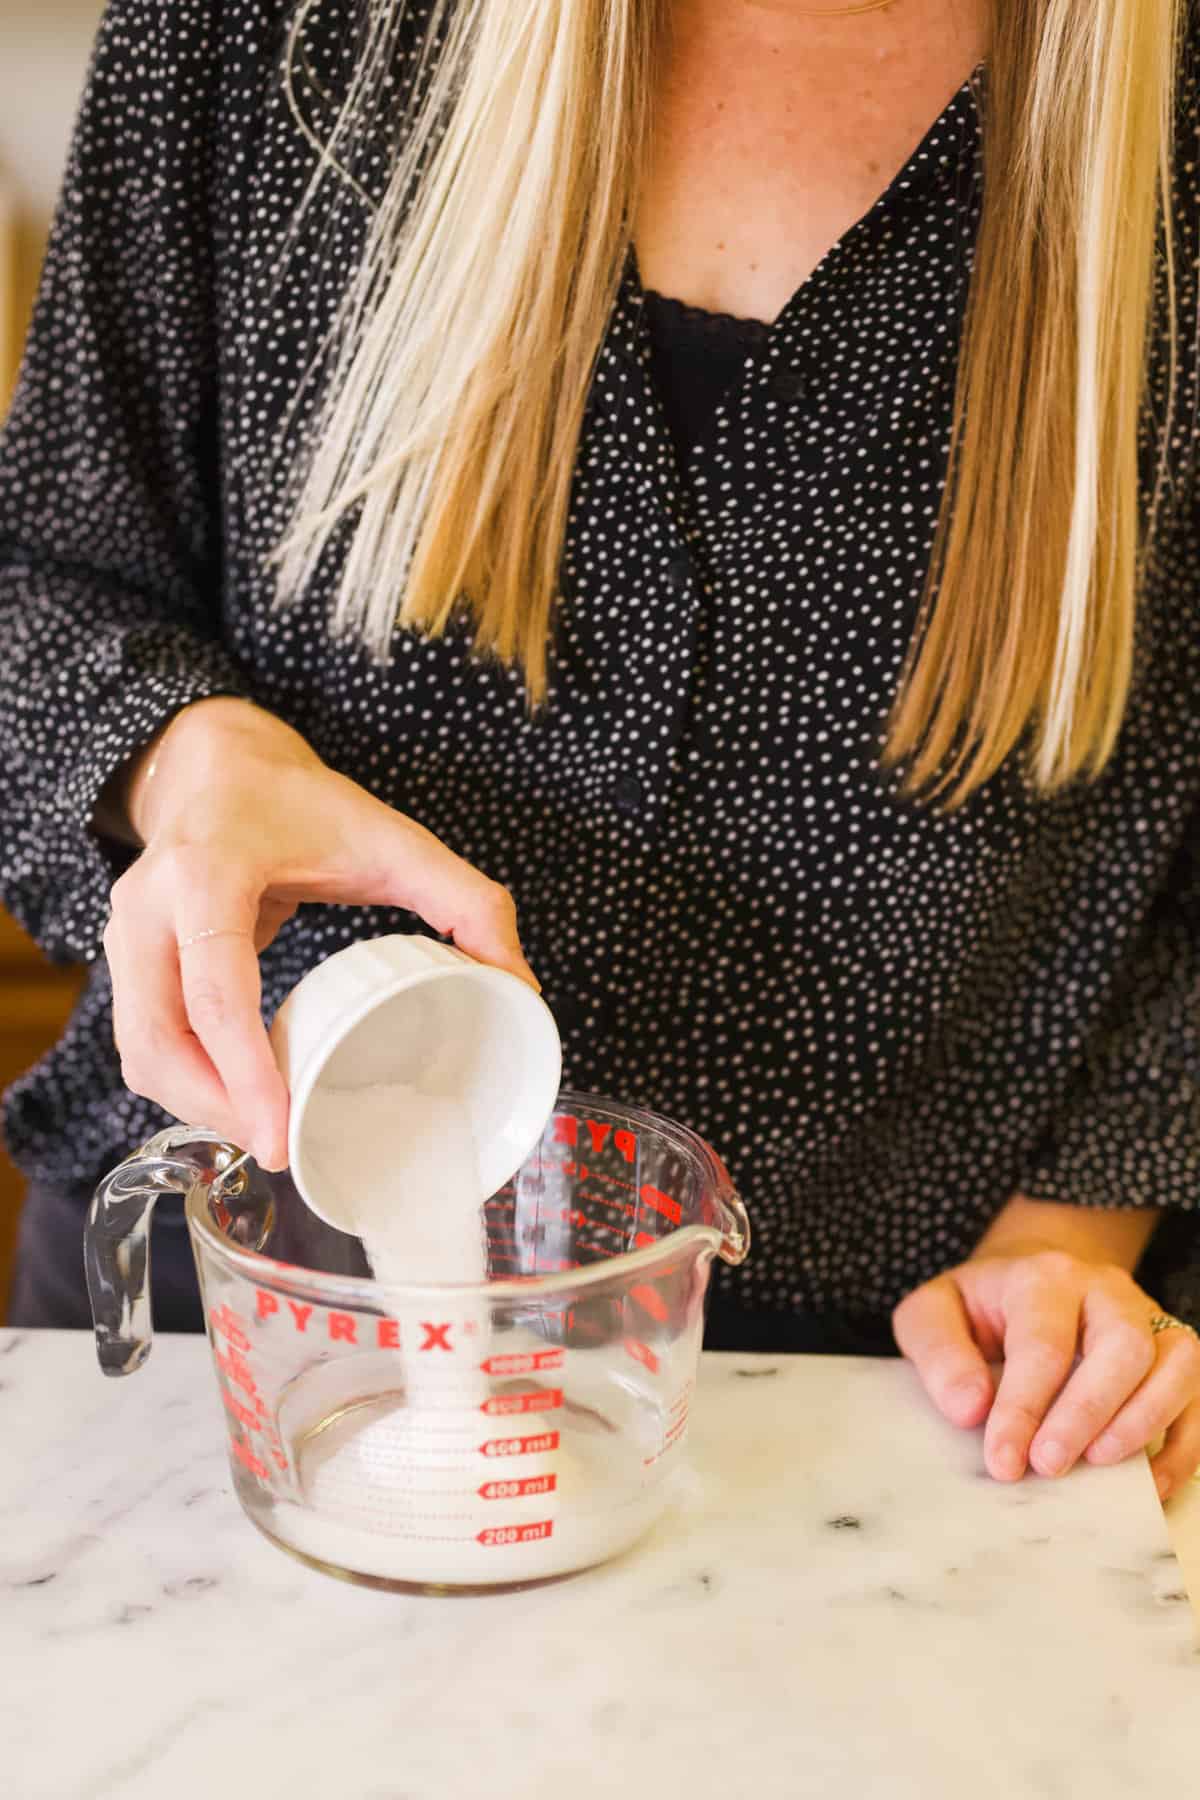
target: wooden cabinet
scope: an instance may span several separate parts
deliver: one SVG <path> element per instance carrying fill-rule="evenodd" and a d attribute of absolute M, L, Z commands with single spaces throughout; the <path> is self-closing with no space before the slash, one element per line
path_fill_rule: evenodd
<path fill-rule="evenodd" d="M 55 969 L 14 922 L 0 910 L 0 1089 L 6 1087 L 50 1047 L 62 1030 L 81 983 L 80 971 Z M 17 371 L 43 251 L 44 234 L 21 222 L 21 212 L 0 171 L 0 422 L 7 409 Z M 0 1147 L 0 1323 L 4 1315 L 24 1181 Z"/>
<path fill-rule="evenodd" d="M 103 7 L 100 0 L 0 0 L 0 105 L 8 167 L 0 163 L 0 426 L 10 403 L 41 268 L 54 195 L 58 189 L 86 62 Z M 81 973 L 53 968 L 15 923 L 0 911 L 0 1088 L 5 1087 L 48 1049 L 60 1033 L 82 982 Z M 2 1322 L 23 1182 L 0 1147 L 0 1318 Z"/>
<path fill-rule="evenodd" d="M 16 379 L 45 251 L 46 222 L 33 219 L 19 203 L 16 193 L 0 166 L 0 424 L 7 410 Z"/>
<path fill-rule="evenodd" d="M 15 196 L 0 171 L 0 417 L 7 406 L 19 358 L 18 335 L 18 234 Z"/>
<path fill-rule="evenodd" d="M 37 948 L 8 916 L 0 911 L 0 1089 L 7 1086 L 44 1053 L 59 1036 L 81 985 L 81 972 L 56 968 L 48 963 Z M 24 1187 L 23 1178 L 0 1149 L 0 1324 L 9 1287 L 20 1205 Z"/>

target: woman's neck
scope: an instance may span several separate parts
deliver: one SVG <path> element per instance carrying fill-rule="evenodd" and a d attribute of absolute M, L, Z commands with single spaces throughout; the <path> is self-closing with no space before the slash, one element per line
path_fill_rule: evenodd
<path fill-rule="evenodd" d="M 816 18 L 789 0 L 673 0 L 657 83 L 654 139 L 633 232 L 644 283 L 708 309 L 765 319 L 773 318 L 833 244 L 887 186 L 953 93 L 986 53 L 986 0 L 903 0 L 861 17 Z"/>

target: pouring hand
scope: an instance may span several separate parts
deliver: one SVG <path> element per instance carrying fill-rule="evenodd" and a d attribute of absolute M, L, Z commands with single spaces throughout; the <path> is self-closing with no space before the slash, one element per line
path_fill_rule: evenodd
<path fill-rule="evenodd" d="M 185 1122 L 203 1122 L 244 1146 L 268 1169 L 286 1165 L 288 1095 L 261 1018 L 259 955 L 302 902 L 391 905 L 411 910 L 467 953 L 539 986 L 520 949 L 513 897 L 426 830 L 325 765 L 295 730 L 243 699 L 209 699 L 179 712 L 130 770 L 119 800 L 126 833 L 145 848 L 115 886 L 104 946 L 113 979 L 115 1036 L 127 1085 Z"/>

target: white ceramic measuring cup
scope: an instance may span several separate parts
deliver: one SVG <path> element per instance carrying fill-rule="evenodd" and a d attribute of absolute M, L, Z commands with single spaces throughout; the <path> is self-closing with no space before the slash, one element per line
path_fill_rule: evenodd
<path fill-rule="evenodd" d="M 454 948 L 424 936 L 392 935 L 358 942 L 327 958 L 301 980 L 279 1009 L 270 1031 L 273 1048 L 291 1095 L 288 1142 L 291 1179 L 311 1211 L 340 1230 L 355 1231 L 355 1220 L 340 1214 L 339 1196 L 319 1180 L 308 1123 L 318 1112 L 321 1092 L 391 1082 L 461 1103 L 470 1118 L 484 1197 L 503 1187 L 536 1144 L 554 1107 L 561 1076 L 561 1045 L 554 1017 L 535 990 L 512 974 L 476 961 Z"/>

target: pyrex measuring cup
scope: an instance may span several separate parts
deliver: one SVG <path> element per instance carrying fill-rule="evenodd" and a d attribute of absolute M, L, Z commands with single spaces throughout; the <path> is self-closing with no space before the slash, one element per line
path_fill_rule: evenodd
<path fill-rule="evenodd" d="M 664 1512 L 682 1459 L 712 1257 L 740 1264 L 750 1246 L 747 1215 L 718 1157 L 698 1135 L 659 1116 L 589 1095 L 564 1092 L 539 1144 L 511 1181 L 484 1204 L 489 1280 L 476 1286 L 385 1286 L 370 1277 L 360 1241 L 325 1224 L 302 1205 L 288 1176 L 266 1174 L 209 1135 L 178 1126 L 159 1135 L 101 1183 L 89 1216 L 86 1253 L 101 1368 L 115 1376 L 135 1371 L 151 1349 L 147 1276 L 151 1209 L 161 1193 L 182 1193 L 205 1304 L 208 1329 L 226 1420 L 234 1488 L 251 1520 L 274 1542 L 325 1570 L 378 1585 L 491 1586 L 561 1575 L 624 1550 Z"/>

